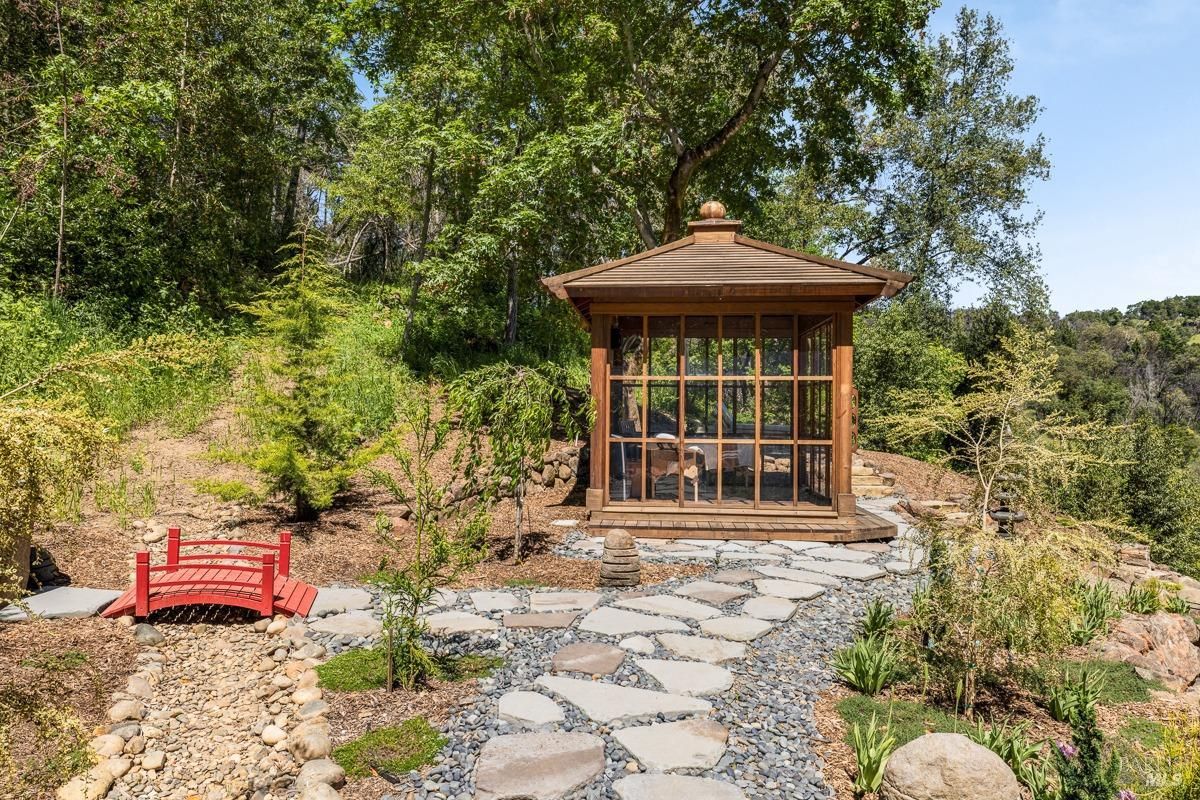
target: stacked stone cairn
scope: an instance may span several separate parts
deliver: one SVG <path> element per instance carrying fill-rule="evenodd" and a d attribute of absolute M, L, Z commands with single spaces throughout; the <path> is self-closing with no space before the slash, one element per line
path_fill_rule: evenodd
<path fill-rule="evenodd" d="M 632 587 L 640 584 L 640 559 L 633 537 L 624 529 L 614 529 L 605 536 L 603 557 L 601 563 L 599 585 L 606 587 Z"/>

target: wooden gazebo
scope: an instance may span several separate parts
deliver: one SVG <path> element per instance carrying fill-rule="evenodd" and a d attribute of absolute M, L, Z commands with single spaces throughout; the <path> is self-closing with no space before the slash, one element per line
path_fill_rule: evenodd
<path fill-rule="evenodd" d="M 706 202 L 686 238 L 622 259 L 544 279 L 552 294 L 572 302 L 591 330 L 591 389 L 598 408 L 591 436 L 590 485 L 586 497 L 593 529 L 620 527 L 644 537 L 778 539 L 845 541 L 881 538 L 895 533 L 892 524 L 857 507 L 851 488 L 851 465 L 856 433 L 856 397 L 853 385 L 852 313 L 875 298 L 892 296 L 906 285 L 911 276 L 791 250 L 741 236 L 741 222 L 725 219 L 721 203 Z"/>

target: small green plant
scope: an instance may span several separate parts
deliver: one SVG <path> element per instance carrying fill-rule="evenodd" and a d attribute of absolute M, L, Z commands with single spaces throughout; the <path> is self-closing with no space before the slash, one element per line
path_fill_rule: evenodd
<path fill-rule="evenodd" d="M 259 498 L 257 492 L 245 482 L 237 480 L 198 479 L 192 483 L 198 491 L 214 496 L 224 502 L 234 502 L 250 504 L 255 504 L 259 502 Z"/>
<path fill-rule="evenodd" d="M 874 713 L 868 724 L 862 728 L 856 720 L 852 728 L 852 742 L 855 755 L 857 771 L 854 781 L 854 794 L 859 799 L 868 793 L 874 793 L 878 791 L 882 783 L 884 769 L 890 756 L 896 747 L 896 740 L 887 729 L 887 725 L 879 726 Z"/>
<path fill-rule="evenodd" d="M 1080 714 L 1095 714 L 1096 707 L 1105 689 L 1106 679 L 1102 672 L 1084 666 L 1073 674 L 1068 671 L 1064 676 L 1062 683 L 1048 690 L 1048 711 L 1056 721 L 1072 723 Z"/>
<path fill-rule="evenodd" d="M 536 588 L 544 586 L 544 583 L 536 579 L 520 578 L 505 580 L 504 586 L 511 588 Z"/>
<path fill-rule="evenodd" d="M 867 605 L 864 617 L 861 623 L 861 633 L 864 637 L 883 636 L 891 632 L 895 626 L 896 622 L 895 608 L 892 604 L 878 598 L 874 598 Z"/>
<path fill-rule="evenodd" d="M 1162 608 L 1159 593 L 1154 587 L 1140 586 L 1131 586 L 1125 598 L 1125 607 L 1131 612 L 1141 614 L 1151 614 Z"/>
<path fill-rule="evenodd" d="M 846 683 L 857 690 L 872 696 L 876 695 L 896 678 L 899 667 L 899 656 L 897 647 L 889 638 L 877 636 L 866 636 L 858 639 L 851 645 L 838 651 L 834 656 L 831 669 Z"/>
<path fill-rule="evenodd" d="M 459 682 L 487 677 L 497 669 L 501 668 L 505 662 L 503 658 L 492 656 L 468 655 L 445 657 L 436 659 L 438 675 L 445 680 L 453 682 Z"/>
<path fill-rule="evenodd" d="M 406 721 L 398 726 L 375 729 L 354 740 L 334 749 L 332 755 L 333 760 L 341 766 L 349 778 L 364 778 L 376 773 L 389 776 L 400 776 L 434 762 L 438 753 L 448 741 L 423 718 L 417 717 Z"/>
<path fill-rule="evenodd" d="M 1090 585 L 1082 583 L 1077 590 L 1077 604 L 1078 618 L 1070 623 L 1070 632 L 1073 643 L 1080 645 L 1086 644 L 1107 632 L 1109 621 L 1120 616 L 1120 606 L 1115 594 L 1107 583 L 1099 582 Z"/>
<path fill-rule="evenodd" d="M 1059 722 L 1068 722 L 1074 710 L 1075 698 L 1069 687 L 1060 684 L 1048 687 L 1047 692 L 1047 711 L 1053 719 Z"/>
<path fill-rule="evenodd" d="M 917 702 L 889 699 L 885 702 L 877 698 L 854 694 L 839 701 L 837 708 L 839 714 L 850 727 L 856 722 L 864 724 L 874 715 L 888 719 L 888 731 L 896 738 L 899 747 L 929 732 L 957 732 L 961 727 L 959 721 L 952 715 L 936 707 Z M 848 726 L 847 743 L 852 744 Z"/>
<path fill-rule="evenodd" d="M 328 690 L 349 692 L 370 690 L 380 688 L 385 684 L 387 676 L 387 657 L 385 651 L 380 648 L 351 649 L 334 656 L 316 667 L 320 686 Z"/>
<path fill-rule="evenodd" d="M 1034 800 L 1052 797 L 1048 781 L 1047 765 L 1039 758 L 1044 742 L 1029 739 L 1029 723 L 1011 725 L 995 721 L 985 724 L 981 719 L 974 730 L 966 731 L 969 738 L 1000 756 L 1013 771 L 1020 782 L 1029 789 Z"/>
<path fill-rule="evenodd" d="M 89 659 L 87 653 L 76 650 L 69 650 L 62 653 L 37 656 L 32 656 L 22 661 L 22 666 L 30 667 L 47 672 L 67 672 L 75 670 L 87 663 Z"/>
<path fill-rule="evenodd" d="M 1186 615 L 1190 614 L 1191 608 L 1189 602 L 1178 595 L 1170 595 L 1164 603 L 1164 609 L 1169 612 L 1175 614 Z"/>

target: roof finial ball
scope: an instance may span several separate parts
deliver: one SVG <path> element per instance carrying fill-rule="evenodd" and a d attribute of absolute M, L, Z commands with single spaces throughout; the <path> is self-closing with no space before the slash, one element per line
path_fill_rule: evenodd
<path fill-rule="evenodd" d="M 726 207 L 720 202 L 716 200 L 708 200 L 700 206 L 699 215 L 704 220 L 714 219 L 725 219 Z"/>

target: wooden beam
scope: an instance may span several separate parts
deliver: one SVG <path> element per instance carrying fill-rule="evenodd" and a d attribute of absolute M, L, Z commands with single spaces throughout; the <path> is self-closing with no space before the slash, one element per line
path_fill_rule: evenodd
<path fill-rule="evenodd" d="M 846 517 L 855 515 L 855 505 L 851 482 L 852 453 L 851 449 L 852 427 L 853 356 L 853 318 L 850 312 L 839 312 L 835 315 L 834 334 L 834 365 L 833 476 L 833 494 L 839 516 Z"/>
<path fill-rule="evenodd" d="M 591 393 L 595 403 L 595 422 L 591 431 L 589 485 L 586 494 L 586 506 L 589 512 L 603 507 L 606 490 L 608 449 L 607 444 L 607 427 L 609 418 L 607 377 L 609 356 L 608 352 L 611 320 L 608 315 L 593 315 L 591 330 Z"/>

